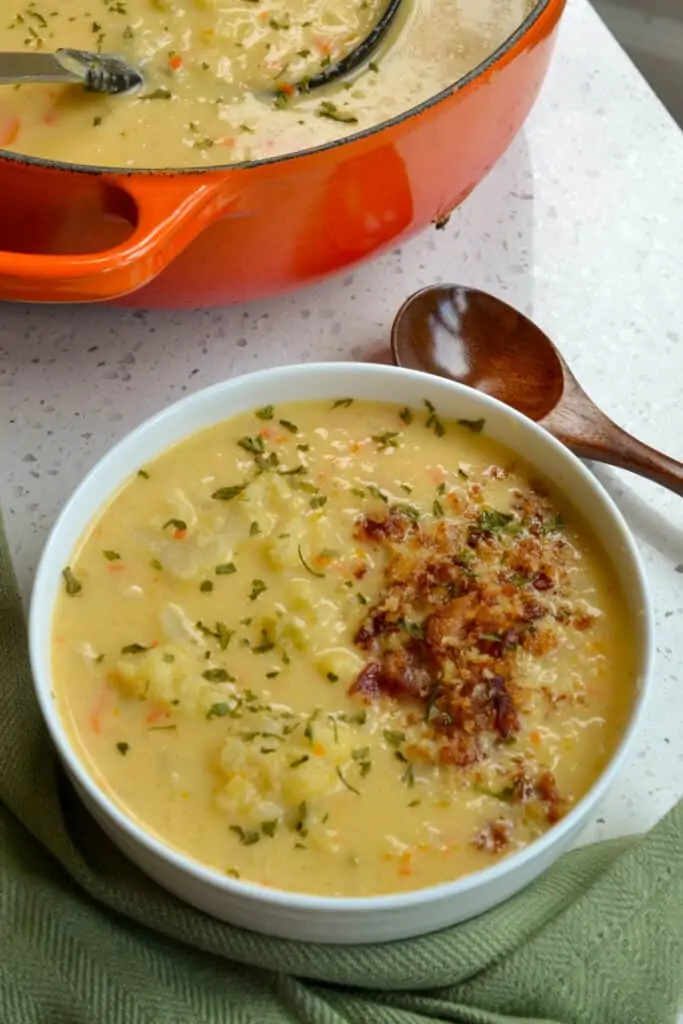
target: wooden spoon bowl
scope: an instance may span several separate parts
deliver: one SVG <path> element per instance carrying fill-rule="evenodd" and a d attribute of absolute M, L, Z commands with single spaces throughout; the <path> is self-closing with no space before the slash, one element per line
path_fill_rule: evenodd
<path fill-rule="evenodd" d="M 643 444 L 616 425 L 589 398 L 550 339 L 533 322 L 504 301 L 482 291 L 458 285 L 440 285 L 423 289 L 409 298 L 400 309 L 392 327 L 391 346 L 396 365 L 435 374 L 484 391 L 539 423 L 580 457 L 609 464 L 637 473 L 683 495 L 683 464 Z"/>

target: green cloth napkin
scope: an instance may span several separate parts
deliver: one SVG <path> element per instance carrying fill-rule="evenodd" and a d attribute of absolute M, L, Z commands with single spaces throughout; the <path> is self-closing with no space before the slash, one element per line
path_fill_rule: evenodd
<path fill-rule="evenodd" d="M 117 851 L 82 808 L 58 766 L 32 692 L 22 610 L 0 522 L 0 1021 L 4 1024 L 238 1024 L 426 1024 L 432 1022 L 583 1024 L 661 1024 L 675 1020 L 683 979 L 683 802 L 645 837 L 607 842 L 571 853 L 524 892 L 480 918 L 426 937 L 377 946 L 337 948 L 267 938 L 224 924 L 186 906 L 147 879 Z"/>

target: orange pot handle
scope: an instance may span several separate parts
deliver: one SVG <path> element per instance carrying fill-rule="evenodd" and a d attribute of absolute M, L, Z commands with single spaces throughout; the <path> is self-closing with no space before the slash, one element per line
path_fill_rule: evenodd
<path fill-rule="evenodd" d="M 106 194 L 105 205 L 123 212 L 134 224 L 132 232 L 123 242 L 103 251 L 82 254 L 54 255 L 0 251 L 0 298 L 18 301 L 63 302 L 90 302 L 111 300 L 141 288 L 155 278 L 211 223 L 224 213 L 235 198 L 226 187 L 226 175 L 168 175 L 161 172 L 143 175 L 100 175 L 98 185 Z"/>

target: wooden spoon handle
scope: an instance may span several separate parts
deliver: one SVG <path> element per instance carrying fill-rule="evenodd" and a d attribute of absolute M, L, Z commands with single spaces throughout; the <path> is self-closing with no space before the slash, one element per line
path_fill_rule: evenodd
<path fill-rule="evenodd" d="M 564 393 L 561 400 L 549 415 L 538 422 L 581 458 L 613 465 L 632 472 L 654 481 L 683 497 L 683 463 L 676 460 L 644 444 L 619 427 L 595 406 L 568 371 L 565 377 Z"/>

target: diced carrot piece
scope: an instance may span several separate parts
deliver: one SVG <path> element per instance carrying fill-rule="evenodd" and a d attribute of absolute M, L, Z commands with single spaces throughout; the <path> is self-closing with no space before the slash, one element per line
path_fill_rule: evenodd
<path fill-rule="evenodd" d="M 530 734 L 530 740 L 533 745 L 538 746 L 541 744 L 541 735 L 537 730 L 533 730 Z"/>
<path fill-rule="evenodd" d="M 151 709 L 147 715 L 145 720 L 147 724 L 154 724 L 159 721 L 159 720 L 168 716 L 168 709 L 162 705 L 157 705 Z"/>
<path fill-rule="evenodd" d="M 181 540 L 185 538 L 187 531 L 183 529 L 176 529 L 173 533 L 173 538 L 177 540 Z"/>
<path fill-rule="evenodd" d="M 169 66 L 172 70 L 176 71 L 180 69 L 183 65 L 183 58 L 179 54 L 175 54 L 169 58 Z"/>
<path fill-rule="evenodd" d="M 326 751 L 325 746 L 319 743 L 314 743 L 312 747 L 312 752 L 317 756 L 323 756 Z"/>
<path fill-rule="evenodd" d="M 314 40 L 314 44 L 319 51 L 324 56 L 329 56 L 332 54 L 334 47 L 331 41 L 324 37 L 318 37 Z"/>
<path fill-rule="evenodd" d="M 10 146 L 16 139 L 20 130 L 20 121 L 18 117 L 14 116 L 9 116 L 0 120 L 0 146 Z"/>
<path fill-rule="evenodd" d="M 111 573 L 119 573 L 125 571 L 126 566 L 121 564 L 117 562 L 118 563 L 111 563 L 107 565 L 107 570 Z"/>

